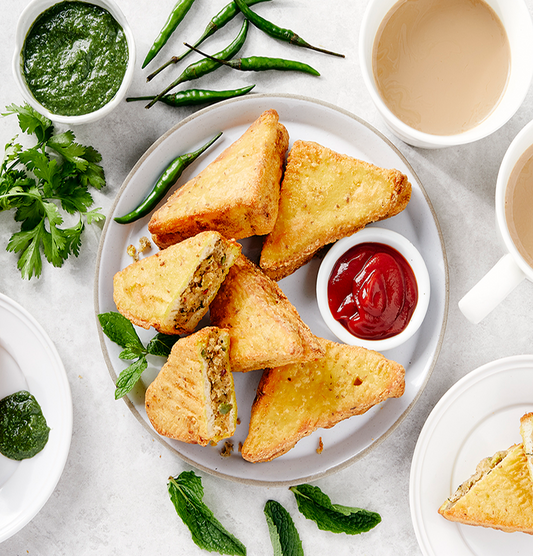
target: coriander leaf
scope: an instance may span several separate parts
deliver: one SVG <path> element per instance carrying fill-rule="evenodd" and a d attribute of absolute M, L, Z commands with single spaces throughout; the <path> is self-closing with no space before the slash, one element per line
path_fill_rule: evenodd
<path fill-rule="evenodd" d="M 42 271 L 42 265 L 40 253 L 40 246 L 46 231 L 42 220 L 38 225 L 31 229 L 15 233 L 8 242 L 7 249 L 9 251 L 21 253 L 17 265 L 23 278 L 30 278 L 34 275 L 38 277 Z"/>
<path fill-rule="evenodd" d="M 282 505 L 273 500 L 268 500 L 265 506 L 264 511 L 274 552 L 274 556 L 304 556 L 302 544 L 298 532 L 290 515 Z"/>
<path fill-rule="evenodd" d="M 23 106 L 18 106 L 13 104 L 5 108 L 8 111 L 1 115 L 5 116 L 17 114 L 20 128 L 23 132 L 36 135 L 40 143 L 46 141 L 53 131 L 53 125 L 51 121 L 27 104 Z"/>
<path fill-rule="evenodd" d="M 15 139 L 6 145 L 4 158 L 0 168 L 0 210 L 15 210 L 14 221 L 21 222 L 20 231 L 11 238 L 7 250 L 19 253 L 18 267 L 25 278 L 41 275 L 42 267 L 41 257 L 43 253 L 47 261 L 56 266 L 61 266 L 70 255 L 78 256 L 85 222 L 90 223 L 97 222 L 104 218 L 97 209 L 90 211 L 94 201 L 88 190 L 89 185 L 100 189 L 106 184 L 103 169 L 98 163 L 102 158 L 95 149 L 78 144 L 72 131 L 55 134 L 53 123 L 26 104 L 22 106 L 11 105 L 7 107 L 4 116 L 16 114 L 22 131 L 36 135 L 38 142 L 34 147 L 24 149 Z M 59 227 L 64 221 L 59 209 L 71 214 L 78 214 L 80 221 L 74 226 L 64 229 Z"/>
<path fill-rule="evenodd" d="M 123 370 L 120 374 L 116 382 L 115 399 L 118 399 L 130 392 L 137 382 L 144 371 L 147 367 L 147 361 L 144 355 L 143 356 Z"/>
<path fill-rule="evenodd" d="M 179 338 L 179 336 L 172 336 L 159 333 L 151 339 L 151 340 L 147 346 L 147 351 L 149 354 L 164 357 L 168 357 L 173 346 Z"/>
<path fill-rule="evenodd" d="M 116 312 L 108 312 L 97 315 L 103 331 L 113 342 L 124 348 L 131 344 L 136 345 L 142 348 L 143 344 L 138 336 L 132 323 L 120 313 Z"/>
<path fill-rule="evenodd" d="M 90 224 L 96 223 L 105 220 L 105 215 L 100 212 L 99 212 L 101 208 L 99 207 L 87 212 L 86 215 L 87 223 Z"/>
<path fill-rule="evenodd" d="M 167 486 L 169 495 L 178 515 L 189 529 L 193 540 L 197 546 L 208 551 L 227 555 L 246 556 L 246 549 L 244 545 L 224 528 L 211 511 L 203 502 L 203 488 L 200 477 L 196 476 L 193 471 L 183 472 L 176 478 L 170 477 Z"/>
<path fill-rule="evenodd" d="M 304 484 L 298 486 L 290 487 L 290 489 L 296 497 L 297 504 L 300 511 L 305 517 L 316 522 L 319 529 L 338 533 L 343 532 L 350 535 L 366 532 L 376 526 L 381 520 L 380 515 L 363 509 L 332 504 L 329 497 L 321 491 L 319 487 Z"/>
<path fill-rule="evenodd" d="M 88 161 L 83 158 L 86 148 L 74 141 L 75 137 L 71 130 L 52 136 L 47 142 L 47 146 L 59 154 L 68 161 L 74 164 L 76 168 L 82 172 L 86 170 L 88 163 Z"/>

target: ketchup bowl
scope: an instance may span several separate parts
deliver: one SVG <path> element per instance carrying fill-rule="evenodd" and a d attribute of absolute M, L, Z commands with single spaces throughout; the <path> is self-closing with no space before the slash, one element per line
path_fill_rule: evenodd
<path fill-rule="evenodd" d="M 316 293 L 319 310 L 327 326 L 338 339 L 347 344 L 360 346 L 382 352 L 397 347 L 412 337 L 422 324 L 428 308 L 430 293 L 430 280 L 426 265 L 420 253 L 408 239 L 396 232 L 383 228 L 369 226 L 353 235 L 339 240 L 330 248 L 320 266 L 316 284 Z"/>

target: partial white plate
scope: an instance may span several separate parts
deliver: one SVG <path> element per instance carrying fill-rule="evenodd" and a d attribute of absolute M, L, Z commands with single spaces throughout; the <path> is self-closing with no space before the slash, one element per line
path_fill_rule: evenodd
<path fill-rule="evenodd" d="M 72 433 L 72 404 L 70 388 L 63 364 L 50 338 L 34 318 L 22 307 L 5 295 L 0 294 L 0 362 L 2 366 L 0 372 L 0 398 L 25 388 L 36 398 L 51 429 L 48 442 L 41 452 L 32 458 L 16 462 L 1 456 L 0 464 L 0 542 L 9 538 L 30 522 L 46 503 L 58 483 L 68 456 Z"/>
<path fill-rule="evenodd" d="M 235 450 L 231 458 L 220 457 L 220 446 L 203 448 L 159 437 L 148 423 L 144 408 L 144 391 L 163 363 L 159 360 L 143 376 L 143 381 L 125 401 L 139 420 L 153 435 L 191 464 L 207 472 L 229 479 L 267 485 L 281 485 L 309 481 L 337 470 L 353 462 L 386 437 L 408 413 L 424 388 L 434 366 L 443 339 L 448 303 L 448 277 L 444 246 L 437 220 L 427 196 L 412 168 L 398 150 L 382 135 L 358 117 L 325 103 L 299 96 L 251 95 L 218 104 L 200 111 L 179 123 L 152 145 L 130 172 L 116 198 L 102 235 L 97 261 L 95 283 L 95 308 L 97 314 L 116 310 L 112 295 L 112 280 L 115 273 L 132 262 L 126 251 L 128 244 L 138 245 L 140 236 L 149 236 L 147 229 L 148 217 L 130 225 L 118 225 L 112 217 L 123 215 L 139 203 L 171 160 L 179 154 L 193 151 L 220 130 L 224 133 L 220 140 L 182 175 L 179 186 L 195 175 L 238 138 L 264 110 L 274 108 L 289 131 L 291 144 L 296 139 L 312 140 L 338 151 L 385 167 L 396 168 L 408 175 L 413 187 L 412 200 L 400 215 L 379 223 L 379 227 L 387 227 L 405 235 L 420 251 L 426 262 L 430 276 L 432 296 L 425 321 L 418 333 L 401 347 L 387 352 L 386 356 L 403 364 L 407 370 L 405 395 L 401 398 L 387 401 L 364 415 L 351 418 L 327 430 L 321 430 L 300 441 L 293 450 L 269 463 L 251 464 L 242 459 L 236 447 L 247 435 L 250 411 L 261 372 L 234 373 L 240 420 L 234 439 Z M 320 317 L 315 294 L 315 283 L 320 261 L 316 259 L 279 283 L 315 335 L 336 340 Z M 113 381 L 127 364 L 118 358 L 120 348 L 108 340 L 98 326 L 104 355 Z M 253 259 L 259 255 L 260 240 L 243 241 L 246 253 Z M 142 339 L 149 339 L 155 333 L 138 330 Z M 319 437 L 323 437 L 324 451 L 317 455 Z"/>
<path fill-rule="evenodd" d="M 421 432 L 413 456 L 410 481 L 410 502 L 413 525 L 421 550 L 425 556 L 508 556 L 533 554 L 533 536 L 522 533 L 507 533 L 487 528 L 471 526 L 449 522 L 437 513 L 438 509 L 463 481 L 471 476 L 482 459 L 522 441 L 519 429 L 521 416 L 533 410 L 533 355 L 522 355 L 497 360 L 474 370 L 460 380 L 442 397 L 429 416 Z"/>

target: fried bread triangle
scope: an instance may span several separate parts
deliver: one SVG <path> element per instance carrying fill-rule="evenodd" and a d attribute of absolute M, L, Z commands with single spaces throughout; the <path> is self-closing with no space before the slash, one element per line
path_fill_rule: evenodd
<path fill-rule="evenodd" d="M 249 371 L 296 362 L 309 361 L 321 356 L 324 352 L 320 343 L 300 317 L 297 311 L 284 294 L 278 284 L 270 279 L 248 258 L 241 254 L 236 260 L 210 307 L 210 318 L 213 325 L 228 329 L 231 337 L 231 364 L 234 371 Z"/>
<path fill-rule="evenodd" d="M 394 216 L 407 206 L 411 193 L 411 185 L 406 176 L 397 170 L 384 169 L 349 156 L 340 154 L 315 142 L 296 140 L 290 150 L 281 187 L 279 212 L 274 228 L 266 238 L 261 255 L 260 265 L 267 275 L 275 280 L 279 280 L 289 275 L 310 260 L 321 247 L 353 234 L 370 223 Z"/>
<path fill-rule="evenodd" d="M 522 443 L 511 446 L 507 451 L 497 452 L 494 456 L 486 458 L 478 464 L 475 474 L 461 484 L 454 494 L 438 510 L 441 515 L 451 521 L 467 524 L 493 528 L 508 532 L 521 531 L 533 535 L 533 483 L 528 469 L 526 457 Z"/>
<path fill-rule="evenodd" d="M 131 264 L 115 274 L 113 282 L 113 296 L 117 309 L 133 323 L 147 329 L 151 326 L 160 332 L 166 334 L 178 334 L 192 332 L 207 313 L 209 304 L 214 297 L 231 266 L 241 251 L 241 244 L 228 240 L 217 232 L 209 231 L 197 235 Z"/>
<path fill-rule="evenodd" d="M 200 173 L 182 186 L 168 198 L 165 204 L 153 214 L 148 227 L 154 241 L 161 249 L 205 230 L 216 230 L 229 239 L 240 239 L 256 235 L 264 235 L 272 230 L 278 213 L 280 184 L 289 139 L 287 129 L 280 123 L 276 110 L 267 110 L 252 124 L 240 138 L 231 145 Z"/>
<path fill-rule="evenodd" d="M 329 428 L 350 417 L 364 413 L 377 404 L 389 398 L 402 396 L 405 388 L 405 370 L 402 365 L 387 359 L 377 352 L 360 347 L 341 344 L 324 339 L 319 339 L 325 351 L 325 356 L 312 362 L 295 364 L 265 370 L 260 381 L 252 408 L 248 435 L 242 447 L 242 457 L 251 462 L 269 461 L 282 455 L 294 447 L 299 440 L 320 428 Z"/>
<path fill-rule="evenodd" d="M 188 443 L 204 445 L 232 436 L 235 431 L 237 420 L 237 407 L 233 379 L 229 363 L 229 336 L 227 331 L 211 327 L 205 327 L 197 332 L 179 340 L 173 345 L 169 358 L 147 390 L 145 396 L 145 406 L 148 418 L 156 431 L 161 435 Z"/>

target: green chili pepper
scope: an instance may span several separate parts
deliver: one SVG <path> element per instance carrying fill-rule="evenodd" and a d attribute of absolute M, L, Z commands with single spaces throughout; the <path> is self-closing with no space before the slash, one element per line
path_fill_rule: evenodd
<path fill-rule="evenodd" d="M 145 68 L 148 63 L 152 60 L 166 43 L 181 21 L 182 21 L 194 2 L 194 0 L 179 0 L 174 7 L 166 22 L 155 40 L 146 57 L 141 68 Z"/>
<path fill-rule="evenodd" d="M 298 71 L 308 73 L 316 76 L 320 76 L 319 72 L 309 65 L 298 61 L 276 58 L 256 56 L 229 60 L 219 60 L 212 56 L 206 54 L 195 48 L 192 49 L 211 60 L 215 60 L 226 66 L 242 71 L 263 71 L 267 70 L 290 71 Z"/>
<path fill-rule="evenodd" d="M 172 94 L 168 94 L 160 98 L 160 101 L 170 106 L 176 107 L 196 105 L 211 102 L 215 102 L 244 95 L 253 89 L 256 85 L 251 85 L 246 87 L 232 90 L 215 91 L 211 90 L 191 89 Z M 141 97 L 130 97 L 126 98 L 127 102 L 146 100 L 152 100 L 156 96 L 143 96 Z"/>
<path fill-rule="evenodd" d="M 137 208 L 125 215 L 114 219 L 117 223 L 125 224 L 134 222 L 150 213 L 164 196 L 168 193 L 169 189 L 174 185 L 184 170 L 217 140 L 223 134 L 220 132 L 196 151 L 178 156 L 166 169 L 158 179 L 153 189 Z"/>
<path fill-rule="evenodd" d="M 164 90 L 156 96 L 150 103 L 146 105 L 146 109 L 152 106 L 171 90 L 181 83 L 187 81 L 199 78 L 217 69 L 222 65 L 220 60 L 225 60 L 236 55 L 243 45 L 246 39 L 248 28 L 248 20 L 245 19 L 241 28 L 236 38 L 224 49 L 215 55 L 216 61 L 209 59 L 202 59 L 192 64 L 185 68 L 181 75 Z"/>
<path fill-rule="evenodd" d="M 216 15 L 210 21 L 201 36 L 193 45 L 197 47 L 204 41 L 218 30 L 225 26 L 229 22 L 240 12 L 234 2 L 233 0 Z M 188 49 L 180 55 L 172 57 L 164 64 L 147 77 L 147 81 L 151 81 L 157 74 L 170 65 L 178 63 L 190 53 L 193 49 Z M 249 6 L 262 2 L 269 1 L 271 0 L 245 0 L 246 4 Z"/>
<path fill-rule="evenodd" d="M 319 52 L 345 58 L 344 55 L 310 45 L 293 31 L 279 27 L 270 22 L 251 10 L 247 5 L 245 0 L 233 0 L 239 9 L 250 22 L 259 29 L 274 38 L 299 46 L 314 50 Z"/>

